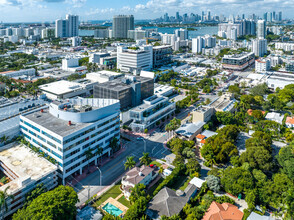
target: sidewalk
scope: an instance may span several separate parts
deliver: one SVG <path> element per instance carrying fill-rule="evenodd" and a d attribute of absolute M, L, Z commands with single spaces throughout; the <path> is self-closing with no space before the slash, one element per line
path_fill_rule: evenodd
<path fill-rule="evenodd" d="M 98 161 L 97 165 L 93 165 L 89 167 L 89 173 L 87 168 L 84 169 L 82 174 L 80 175 L 74 176 L 74 179 L 72 179 L 70 185 L 72 185 L 74 186 L 89 175 L 97 170 L 97 166 L 99 166 L 99 168 L 103 167 L 106 164 L 118 156 L 126 150 L 126 148 L 122 148 L 114 154 L 113 157 L 108 157 L 106 158 L 101 161 L 98 160 Z"/>

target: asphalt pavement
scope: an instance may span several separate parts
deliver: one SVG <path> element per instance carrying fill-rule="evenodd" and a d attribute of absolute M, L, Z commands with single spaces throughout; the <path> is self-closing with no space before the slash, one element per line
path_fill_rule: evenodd
<path fill-rule="evenodd" d="M 119 178 L 123 176 L 125 172 L 124 164 L 128 156 L 134 156 L 135 161 L 138 162 L 140 157 L 142 157 L 144 150 L 144 140 L 139 140 L 135 137 L 130 137 L 131 141 L 126 142 L 124 146 L 125 150 L 123 152 L 101 167 L 100 168 L 102 175 L 102 183 L 100 187 L 100 173 L 98 169 L 76 184 L 75 183 L 74 188 L 78 193 L 79 201 L 77 205 L 78 207 L 88 200 L 88 197 L 91 197 L 101 191 L 106 187 L 110 185 Z M 164 158 L 165 155 L 169 154 L 169 151 L 163 147 L 163 143 L 168 137 L 166 132 L 161 133 L 156 133 L 153 137 L 153 135 L 144 139 L 146 142 L 146 152 L 149 152 L 151 157 L 158 159 Z M 90 187 L 90 191 L 88 190 Z"/>

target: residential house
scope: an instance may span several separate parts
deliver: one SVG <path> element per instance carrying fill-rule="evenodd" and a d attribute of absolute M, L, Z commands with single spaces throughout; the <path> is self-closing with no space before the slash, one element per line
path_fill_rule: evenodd
<path fill-rule="evenodd" d="M 238 211 L 238 207 L 229 203 L 226 203 L 220 204 L 214 201 L 213 201 L 202 219 L 203 220 L 223 220 L 227 219 L 234 220 L 242 220 L 244 214 L 239 209 Z"/>
<path fill-rule="evenodd" d="M 269 216 L 262 216 L 254 212 L 250 212 L 252 213 L 248 216 L 247 220 L 272 220 L 274 219 Z"/>
<path fill-rule="evenodd" d="M 269 120 L 274 121 L 278 123 L 282 124 L 284 117 L 284 115 L 280 115 L 280 114 L 275 112 L 271 112 L 269 113 L 265 116 L 266 121 L 267 120 Z"/>
<path fill-rule="evenodd" d="M 208 130 L 203 131 L 200 135 L 199 133 L 196 137 L 196 140 L 199 146 L 202 147 L 205 143 L 207 138 L 211 137 L 212 136 L 217 134 L 218 133 Z"/>
<path fill-rule="evenodd" d="M 294 117 L 288 117 L 287 116 L 286 121 L 285 123 L 288 128 L 294 128 Z"/>
<path fill-rule="evenodd" d="M 195 196 L 195 195 L 197 191 L 197 187 L 193 184 L 189 184 L 184 191 L 180 190 L 175 191 L 167 187 L 165 187 L 158 192 L 155 196 L 150 202 L 147 209 L 146 214 L 152 219 L 160 219 L 160 216 L 165 216 L 170 217 L 174 215 L 179 213 L 190 199 Z"/>
<path fill-rule="evenodd" d="M 128 200 L 131 193 L 130 189 L 134 187 L 135 187 L 136 184 L 143 184 L 146 186 L 153 180 L 157 177 L 158 174 L 154 171 L 154 169 L 148 166 L 142 165 L 144 166 L 139 167 L 135 167 L 126 173 L 126 174 L 122 179 L 121 184 L 122 182 L 122 189 L 125 196 Z"/>

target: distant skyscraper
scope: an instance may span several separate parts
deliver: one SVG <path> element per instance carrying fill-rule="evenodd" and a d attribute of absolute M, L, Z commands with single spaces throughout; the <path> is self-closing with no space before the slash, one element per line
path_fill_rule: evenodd
<path fill-rule="evenodd" d="M 209 10 L 208 13 L 207 17 L 208 21 L 209 21 L 213 20 L 211 18 L 211 12 Z"/>
<path fill-rule="evenodd" d="M 68 15 L 70 14 L 66 15 L 66 19 L 60 19 L 56 20 L 55 25 L 55 37 L 62 37 L 60 38 L 69 37 L 73 37 L 78 36 L 79 18 L 77 15 Z"/>
<path fill-rule="evenodd" d="M 114 16 L 113 19 L 112 30 L 113 28 L 113 38 L 121 38 L 123 39 L 128 37 L 128 31 L 130 30 L 134 30 L 134 19 L 133 15 L 117 15 L 119 16 Z"/>
<path fill-rule="evenodd" d="M 257 38 L 260 39 L 264 39 L 266 36 L 266 24 L 264 20 L 258 20 L 257 25 Z"/>
<path fill-rule="evenodd" d="M 282 12 L 280 11 L 278 15 L 278 21 L 282 21 Z"/>
<path fill-rule="evenodd" d="M 274 20 L 275 22 L 276 18 L 276 13 L 277 12 L 273 11 L 272 16 L 272 20 Z"/>
<path fill-rule="evenodd" d="M 272 20 L 272 13 L 271 12 L 267 12 L 267 22 L 272 22 L 273 18 Z"/>
<path fill-rule="evenodd" d="M 179 21 L 180 19 L 180 17 L 179 12 L 176 12 L 176 20 Z"/>

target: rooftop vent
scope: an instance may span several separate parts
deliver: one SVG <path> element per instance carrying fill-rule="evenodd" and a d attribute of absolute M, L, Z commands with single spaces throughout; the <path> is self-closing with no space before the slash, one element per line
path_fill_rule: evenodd
<path fill-rule="evenodd" d="M 143 173 L 141 172 L 140 171 L 138 175 L 140 176 L 143 176 Z"/>
<path fill-rule="evenodd" d="M 181 190 L 177 190 L 176 193 L 177 196 L 184 196 L 185 193 Z"/>

